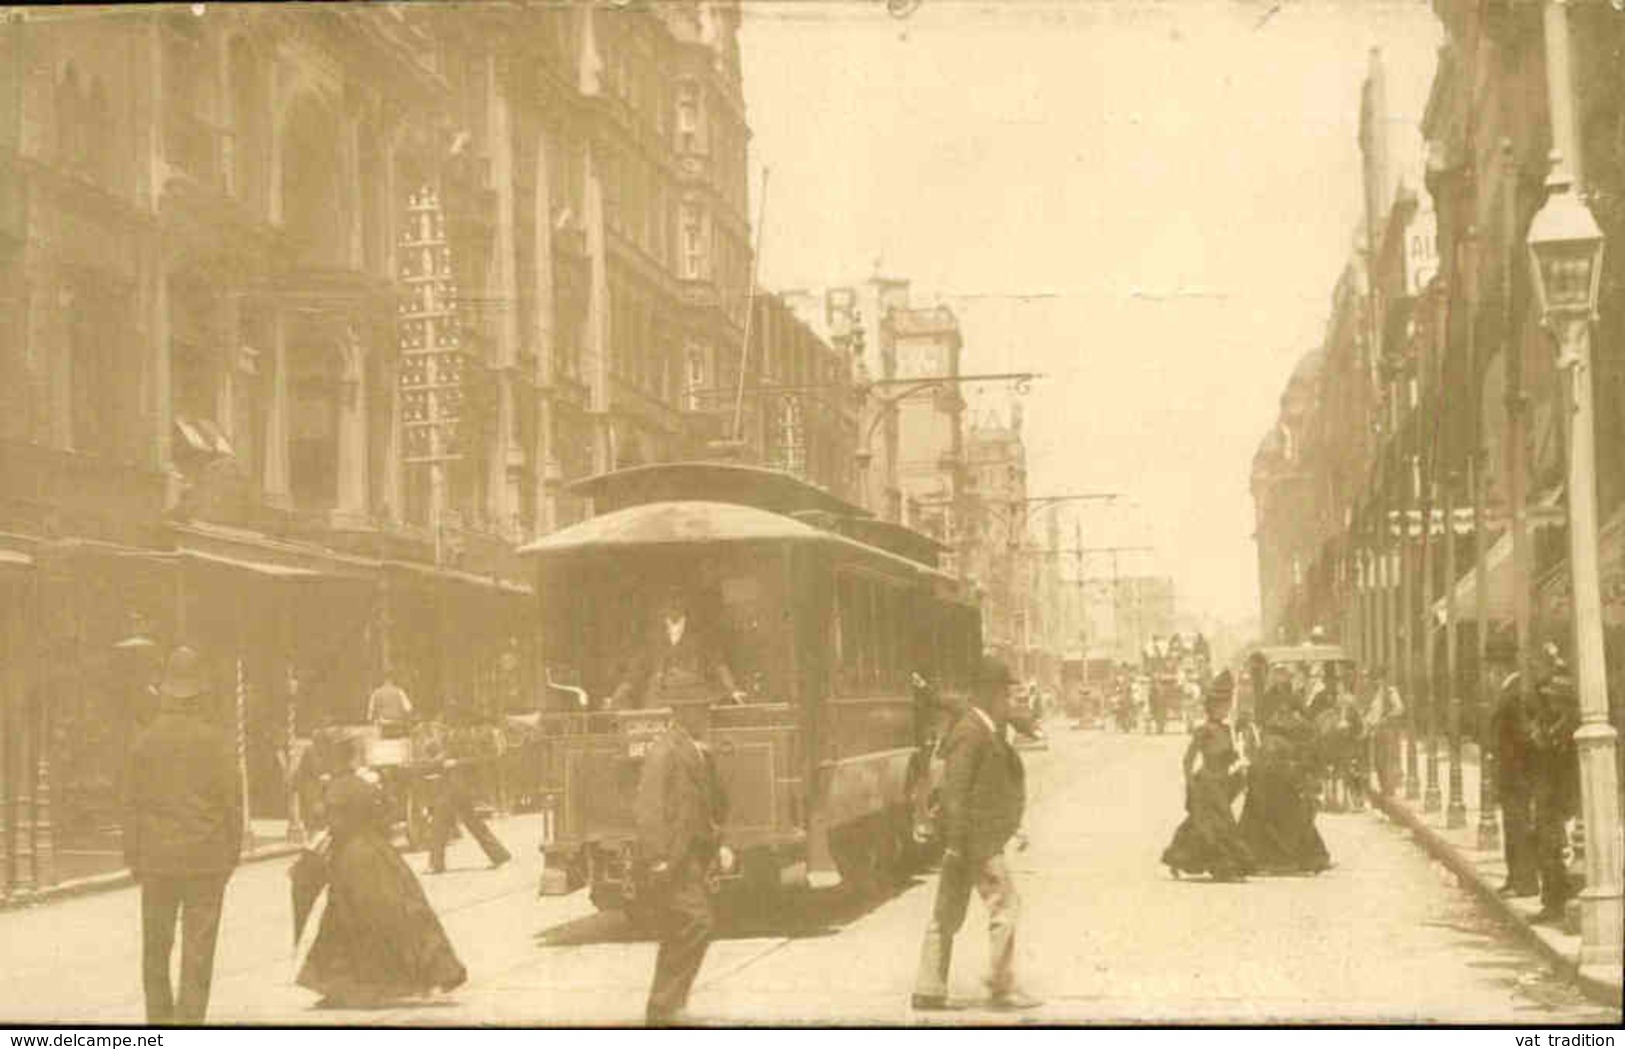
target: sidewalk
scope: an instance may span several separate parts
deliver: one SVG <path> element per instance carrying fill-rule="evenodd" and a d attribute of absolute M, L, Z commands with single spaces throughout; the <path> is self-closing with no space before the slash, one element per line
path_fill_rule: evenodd
<path fill-rule="evenodd" d="M 1374 806 L 1410 830 L 1415 838 L 1434 858 L 1452 870 L 1466 887 L 1473 889 L 1483 901 L 1595 1000 L 1617 1007 L 1621 1002 L 1622 984 L 1619 972 L 1600 980 L 1581 973 L 1578 962 L 1580 946 L 1577 922 L 1570 920 L 1562 926 L 1535 925 L 1530 920 L 1540 909 L 1539 897 L 1507 899 L 1497 893 L 1507 876 L 1501 845 L 1499 811 L 1492 812 L 1496 827 L 1496 848 L 1489 850 L 1479 849 L 1480 781 L 1477 747 L 1464 743 L 1461 769 L 1462 797 L 1467 815 L 1460 828 L 1447 828 L 1447 814 L 1450 798 L 1448 750 L 1442 739 L 1437 750 L 1438 812 L 1424 812 L 1427 785 L 1425 748 L 1418 746 L 1417 799 L 1407 800 L 1401 787 L 1389 798 L 1372 791 Z"/>
<path fill-rule="evenodd" d="M 0 897 L 0 912 L 22 908 L 87 894 L 121 889 L 136 884 L 128 869 L 120 868 L 91 875 L 63 880 L 46 887 Z M 281 819 L 253 819 L 251 823 L 251 839 L 246 841 L 240 862 L 244 864 L 292 856 L 303 846 L 288 840 L 288 822 Z M 488 821 L 495 825 L 520 814 L 488 815 Z M 403 836 L 397 832 L 396 845 L 404 851 L 406 844 Z M 462 835 L 457 832 L 453 832 L 453 841 Z"/>
<path fill-rule="evenodd" d="M 15 892 L 0 898 L 0 912 L 29 907 L 86 894 L 115 890 L 133 885 L 134 881 L 129 869 L 122 868 L 60 881 L 52 885 L 30 891 Z M 288 841 L 287 820 L 254 819 L 251 828 L 252 840 L 246 843 L 241 859 L 243 864 L 293 855 L 299 851 L 300 845 Z"/>

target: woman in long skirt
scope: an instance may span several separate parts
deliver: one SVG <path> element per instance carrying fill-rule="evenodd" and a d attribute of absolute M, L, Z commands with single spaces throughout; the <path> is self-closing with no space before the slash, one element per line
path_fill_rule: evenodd
<path fill-rule="evenodd" d="M 1261 874 L 1317 873 L 1331 866 L 1329 854 L 1315 824 L 1317 783 L 1313 728 L 1295 702 L 1287 701 L 1275 707 L 1268 721 L 1261 726 L 1259 751 L 1250 769 L 1246 799 L 1238 826 Z"/>
<path fill-rule="evenodd" d="M 1241 881 L 1253 868 L 1253 860 L 1238 828 L 1231 807 L 1235 794 L 1236 774 L 1234 770 L 1239 759 L 1228 724 L 1225 720 L 1235 690 L 1228 670 L 1216 678 L 1205 699 L 1206 721 L 1195 730 L 1183 761 L 1187 789 L 1186 816 L 1161 858 L 1177 878 L 1182 873 L 1195 874 L 1210 873 L 1215 881 Z"/>
<path fill-rule="evenodd" d="M 317 931 L 296 982 L 325 996 L 320 1004 L 329 1007 L 372 1007 L 397 999 L 450 990 L 464 984 L 467 975 L 417 880 L 390 841 L 386 799 L 375 773 L 361 766 L 359 748 L 352 742 L 348 770 L 332 777 L 325 788 L 325 804 L 332 840 L 328 863 L 328 903 Z"/>

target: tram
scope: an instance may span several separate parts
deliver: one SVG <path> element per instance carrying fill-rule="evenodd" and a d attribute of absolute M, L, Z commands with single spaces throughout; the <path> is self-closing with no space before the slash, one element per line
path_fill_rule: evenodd
<path fill-rule="evenodd" d="M 931 801 L 934 743 L 963 705 L 980 647 L 980 613 L 957 580 L 937 567 L 943 548 L 927 536 L 887 523 L 781 472 L 731 464 L 687 463 L 629 468 L 575 483 L 569 491 L 592 500 L 596 515 L 523 547 L 535 564 L 541 610 L 542 704 L 535 718 L 544 811 L 544 894 L 588 888 L 597 907 L 638 912 L 632 808 L 644 751 L 672 719 L 670 709 L 624 709 L 612 703 L 662 592 L 679 585 L 690 597 L 688 612 L 710 631 L 741 695 L 715 697 L 709 741 L 730 803 L 724 837 L 739 859 L 733 879 L 759 891 L 837 879 L 866 892 L 899 871 L 916 849 Z"/>

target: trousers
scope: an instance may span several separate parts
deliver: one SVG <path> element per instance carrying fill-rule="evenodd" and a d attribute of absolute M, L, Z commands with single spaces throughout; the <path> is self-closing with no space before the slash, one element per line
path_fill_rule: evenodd
<path fill-rule="evenodd" d="M 692 986 L 701 968 L 710 943 L 714 923 L 711 898 L 706 885 L 705 871 L 697 860 L 689 858 L 674 867 L 668 884 L 656 891 L 652 900 L 654 921 L 660 938 L 654 973 L 646 1007 L 646 1019 L 650 1026 L 662 1025 L 677 1017 L 686 1006 Z"/>
<path fill-rule="evenodd" d="M 1020 901 L 1002 852 L 979 860 L 945 861 L 921 952 L 914 994 L 926 997 L 947 997 L 949 973 L 954 940 L 965 919 L 973 886 L 988 910 L 990 945 L 989 990 L 996 995 L 1014 990 L 1014 949 Z"/>
<path fill-rule="evenodd" d="M 1536 791 L 1533 842 L 1535 853 L 1535 862 L 1540 874 L 1542 909 L 1548 911 L 1559 911 L 1573 893 L 1563 855 L 1564 848 L 1568 843 L 1566 825 L 1568 810 L 1565 798 L 1555 789 L 1544 785 Z"/>
<path fill-rule="evenodd" d="M 430 843 L 430 870 L 437 872 L 444 870 L 446 849 L 454 829 L 460 821 L 479 845 L 492 865 L 500 865 L 511 860 L 511 854 L 475 811 L 467 793 L 455 779 L 448 775 L 443 775 L 436 788 Z"/>
<path fill-rule="evenodd" d="M 1507 869 L 1507 884 L 1523 894 L 1532 895 L 1537 891 L 1540 879 L 1539 856 L 1535 846 L 1535 815 L 1534 800 L 1531 792 L 1510 790 L 1503 793 L 1500 799 L 1502 815 L 1504 857 Z"/>
<path fill-rule="evenodd" d="M 141 882 L 143 949 L 143 980 L 148 1024 L 200 1024 L 205 1018 L 210 993 L 217 938 L 227 873 L 190 876 L 146 875 Z M 178 915 L 181 929 L 181 952 L 179 996 L 173 992 L 170 970 Z"/>

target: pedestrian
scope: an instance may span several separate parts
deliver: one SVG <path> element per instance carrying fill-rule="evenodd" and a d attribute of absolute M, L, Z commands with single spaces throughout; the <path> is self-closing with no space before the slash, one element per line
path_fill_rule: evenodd
<path fill-rule="evenodd" d="M 1492 716 L 1492 737 L 1495 746 L 1494 767 L 1498 803 L 1501 810 L 1506 879 L 1498 891 L 1501 896 L 1510 898 L 1534 896 L 1540 892 L 1540 871 L 1535 842 L 1535 786 L 1530 713 L 1525 704 L 1521 674 L 1513 672 L 1501 679 L 1497 704 Z"/>
<path fill-rule="evenodd" d="M 127 771 L 123 847 L 128 868 L 141 887 L 144 991 L 148 1024 L 202 1024 L 207 1010 L 225 886 L 240 858 L 244 813 L 233 739 L 203 717 L 207 689 L 201 657 L 196 650 L 183 644 L 170 652 L 159 688 L 159 714 L 134 742 Z M 178 996 L 174 992 L 170 973 L 177 917 L 182 931 Z"/>
<path fill-rule="evenodd" d="M 1337 699 L 1338 720 L 1341 742 L 1339 757 L 1340 786 L 1350 809 L 1356 812 L 1365 811 L 1370 772 L 1367 761 L 1370 729 L 1365 720 L 1363 705 L 1358 696 L 1357 672 L 1350 667 L 1345 678 L 1340 676 Z"/>
<path fill-rule="evenodd" d="M 1540 872 L 1542 908 L 1532 921 L 1544 923 L 1562 922 L 1565 904 L 1573 893 L 1564 859 L 1567 838 L 1566 821 L 1576 813 L 1578 802 L 1578 756 L 1573 736 L 1579 725 L 1577 694 L 1572 679 L 1560 663 L 1537 689 L 1538 701 L 1531 727 L 1531 736 L 1535 790 L 1535 838 L 1536 860 Z"/>
<path fill-rule="evenodd" d="M 1214 881 L 1243 881 L 1253 868 L 1252 858 L 1242 838 L 1231 807 L 1239 791 L 1242 774 L 1236 769 L 1240 759 L 1226 718 L 1234 696 L 1234 681 L 1229 671 L 1224 671 L 1213 681 L 1204 700 L 1206 721 L 1194 731 L 1182 764 L 1186 786 L 1186 816 L 1161 858 L 1176 878 L 1182 873 L 1197 874 L 1210 873 Z"/>
<path fill-rule="evenodd" d="M 969 711 L 957 721 L 944 744 L 945 768 L 942 795 L 944 859 L 932 913 L 924 938 L 912 1004 L 916 1010 L 939 1010 L 949 1008 L 948 979 L 954 937 L 963 925 L 972 888 L 979 893 L 988 911 L 991 973 L 986 981 L 993 1007 L 1003 1009 L 1026 1009 L 1042 1004 L 1019 989 L 1013 969 L 1019 899 L 1003 852 L 1014 837 L 1018 849 L 1026 847 L 1021 830 L 1025 804 L 1025 776 L 1020 756 L 1007 739 L 1013 678 L 1002 662 L 984 658 Z"/>
<path fill-rule="evenodd" d="M 469 766 L 452 757 L 442 756 L 435 761 L 433 769 L 426 777 L 432 798 L 431 831 L 429 872 L 437 874 L 445 871 L 445 853 L 453 832 L 460 823 L 467 830 L 483 851 L 491 869 L 499 868 L 511 860 L 511 854 L 475 809 L 466 781 Z"/>
<path fill-rule="evenodd" d="M 1399 691 L 1392 683 L 1386 667 L 1378 665 L 1372 672 L 1373 686 L 1365 717 L 1366 725 L 1373 735 L 1378 789 L 1385 796 L 1392 795 L 1399 783 L 1399 745 L 1405 706 Z"/>
<path fill-rule="evenodd" d="M 379 728 L 381 738 L 388 739 L 402 738 L 407 735 L 413 706 L 406 692 L 394 682 L 392 675 L 386 671 L 382 683 L 369 695 L 366 720 Z"/>
<path fill-rule="evenodd" d="M 1258 745 L 1249 770 L 1248 788 L 1239 826 L 1260 873 L 1275 874 L 1318 873 L 1332 866 L 1326 846 L 1315 824 L 1317 783 L 1313 728 L 1301 706 L 1298 693 L 1290 692 L 1279 695 L 1271 704 L 1269 718 L 1258 726 Z"/>
<path fill-rule="evenodd" d="M 709 729 L 710 701 L 703 697 L 672 702 L 674 717 L 667 730 L 651 745 L 640 774 L 634 810 L 639 894 L 645 898 L 660 941 L 645 1012 L 650 1027 L 685 1024 L 689 994 L 708 950 L 714 923 L 712 895 L 713 870 L 731 870 L 732 854 L 720 841 L 728 803 L 712 754 L 704 742 Z"/>
<path fill-rule="evenodd" d="M 467 974 L 419 883 L 390 840 L 390 807 L 376 772 L 364 765 L 364 744 L 357 738 L 338 744 L 343 766 L 326 782 L 325 803 L 331 840 L 327 855 L 327 903 L 314 936 L 298 969 L 297 983 L 322 995 L 318 1008 L 373 1008 L 394 1000 L 452 990 L 466 982 Z M 299 905 L 295 904 L 296 936 L 299 932 Z"/>

